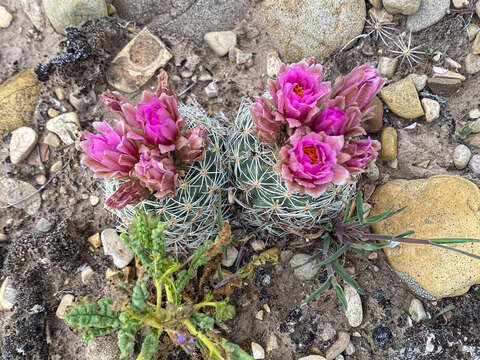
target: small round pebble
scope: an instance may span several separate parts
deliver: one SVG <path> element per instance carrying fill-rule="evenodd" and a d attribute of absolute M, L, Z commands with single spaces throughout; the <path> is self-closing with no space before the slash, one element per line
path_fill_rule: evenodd
<path fill-rule="evenodd" d="M 257 343 L 253 342 L 251 343 L 252 355 L 254 359 L 265 359 L 265 352 L 262 346 Z"/>
<path fill-rule="evenodd" d="M 472 172 L 476 175 L 480 175 L 480 155 L 474 155 L 471 159 L 469 165 L 470 168 Z"/>
<path fill-rule="evenodd" d="M 301 265 L 301 267 L 294 269 L 294 276 L 300 280 L 310 280 L 319 272 L 319 268 L 315 266 L 317 262 L 313 261 L 306 264 L 305 263 L 310 259 L 311 255 L 303 254 L 300 253 L 293 256 L 289 263 L 290 267 L 295 267 Z"/>
<path fill-rule="evenodd" d="M 36 226 L 36 229 L 41 232 L 45 233 L 49 231 L 52 227 L 52 226 L 51 222 L 44 218 L 41 218 L 38 222 Z"/>
<path fill-rule="evenodd" d="M 98 204 L 100 200 L 98 196 L 92 195 L 89 198 L 90 204 L 93 206 L 99 205 Z"/>
<path fill-rule="evenodd" d="M 474 109 L 473 109 L 469 111 L 469 115 L 470 119 L 479 119 L 480 117 L 480 109 L 476 108 Z"/>
<path fill-rule="evenodd" d="M 415 322 L 419 322 L 427 318 L 427 315 L 424 309 L 423 305 L 421 301 L 415 298 L 411 301 L 411 303 L 409 309 L 409 313 L 411 317 Z"/>
<path fill-rule="evenodd" d="M 472 155 L 470 149 L 466 146 L 462 144 L 460 144 L 455 148 L 453 156 L 453 160 L 454 164 L 457 169 L 461 170 L 466 168 L 469 162 Z"/>

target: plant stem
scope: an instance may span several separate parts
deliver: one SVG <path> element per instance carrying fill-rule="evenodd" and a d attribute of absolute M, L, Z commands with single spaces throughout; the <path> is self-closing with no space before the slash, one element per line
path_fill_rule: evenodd
<path fill-rule="evenodd" d="M 160 279 L 156 279 L 155 282 L 156 289 L 157 291 L 156 310 L 156 314 L 159 315 L 161 311 L 163 290 L 162 287 L 162 282 Z"/>
<path fill-rule="evenodd" d="M 216 307 L 217 305 L 217 303 L 215 302 L 201 302 L 203 303 L 199 303 L 195 305 L 194 306 L 194 311 L 197 311 L 203 307 L 209 306 Z"/>
<path fill-rule="evenodd" d="M 184 323 L 190 333 L 191 334 L 196 337 L 203 342 L 205 346 L 209 349 L 211 355 L 212 355 L 216 356 L 217 360 L 224 360 L 223 356 L 220 354 L 215 343 L 214 343 L 206 336 L 202 333 L 198 331 L 197 330 L 194 325 L 189 321 L 191 320 L 184 320 Z"/>

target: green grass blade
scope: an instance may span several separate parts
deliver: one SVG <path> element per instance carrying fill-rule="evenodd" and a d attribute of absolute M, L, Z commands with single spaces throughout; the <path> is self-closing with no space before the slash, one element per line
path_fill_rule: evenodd
<path fill-rule="evenodd" d="M 399 213 L 404 210 L 407 207 L 403 207 L 397 210 L 393 211 L 394 206 L 393 205 L 390 209 L 377 215 L 373 216 L 367 218 L 362 225 L 355 226 L 355 228 L 373 224 L 387 219 Z"/>
<path fill-rule="evenodd" d="M 332 279 L 332 277 L 329 277 L 322 285 L 322 286 L 305 299 L 300 305 L 300 306 L 304 306 L 305 305 L 319 295 L 326 290 L 327 290 L 331 283 Z"/>
<path fill-rule="evenodd" d="M 406 231 L 400 234 L 394 236 L 393 238 L 401 238 L 414 234 L 414 231 L 410 230 L 408 231 Z"/>
<path fill-rule="evenodd" d="M 324 240 L 323 253 L 323 254 L 327 254 L 330 247 L 331 238 L 329 234 L 327 233 Z"/>
<path fill-rule="evenodd" d="M 363 244 L 361 248 L 367 251 L 375 251 L 389 246 L 391 244 L 388 242 L 384 243 L 371 243 Z"/>
<path fill-rule="evenodd" d="M 456 252 L 467 256 L 475 259 L 480 260 L 480 256 L 474 254 L 458 249 L 447 246 L 434 243 L 430 243 L 434 246 L 442 248 Z"/>
<path fill-rule="evenodd" d="M 426 239 L 429 241 L 438 244 L 465 243 L 471 242 L 475 243 L 479 243 L 480 241 L 480 239 L 466 238 L 440 238 L 438 239 Z"/>
<path fill-rule="evenodd" d="M 334 270 L 339 274 L 342 279 L 356 289 L 359 294 L 363 294 L 363 292 L 358 284 L 344 268 L 336 261 L 335 260 L 332 264 Z"/>
<path fill-rule="evenodd" d="M 338 283 L 334 283 L 336 284 L 333 284 L 333 288 L 334 288 L 337 295 L 345 309 L 346 310 L 348 309 L 348 305 L 342 288 Z"/>
<path fill-rule="evenodd" d="M 363 196 L 361 191 L 360 191 L 357 198 L 356 207 L 357 215 L 362 225 L 364 221 L 363 200 Z"/>
<path fill-rule="evenodd" d="M 334 254 L 316 265 L 316 269 L 317 268 L 332 262 L 336 260 L 342 255 L 349 249 L 349 245 L 347 244 L 345 244 L 337 250 Z"/>

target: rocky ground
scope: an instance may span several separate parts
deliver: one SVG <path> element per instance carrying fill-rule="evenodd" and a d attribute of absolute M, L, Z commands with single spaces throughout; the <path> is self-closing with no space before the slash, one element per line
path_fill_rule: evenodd
<path fill-rule="evenodd" d="M 98 101 L 99 94 L 113 87 L 129 91 L 127 98 L 138 101 L 142 90 L 155 88 L 155 72 L 161 66 L 171 75 L 175 89 L 184 103 L 197 102 L 212 115 L 222 113 L 232 122 L 242 99 L 264 93 L 266 79 L 276 73 L 279 61 L 297 61 L 299 56 L 321 56 L 325 77 L 330 80 L 362 63 L 371 62 L 390 80 L 380 95 L 384 109 L 368 127 L 371 136 L 382 141 L 382 157 L 359 184 L 369 198 L 375 188 L 396 179 L 423 179 L 435 175 L 458 175 L 480 186 L 480 1 L 383 0 L 379 0 L 353 1 L 351 7 L 341 4 L 338 17 L 328 13 L 333 1 L 320 1 L 321 6 L 301 1 L 221 1 L 209 0 L 165 2 L 165 11 L 159 11 L 154 0 L 137 1 L 115 0 L 106 7 L 101 1 L 76 1 L 93 7 L 72 9 L 70 18 L 61 13 L 63 6 L 41 9 L 35 0 L 0 0 L 0 132 L 3 140 L 0 144 L 0 265 L 2 285 L 0 292 L 1 359 L 118 359 L 114 338 L 107 337 L 84 344 L 80 334 L 69 329 L 62 319 L 60 301 L 64 305 L 75 296 L 114 296 L 121 290 L 105 279 L 107 269 L 127 273 L 133 271 L 132 258 L 111 258 L 109 248 L 118 246 L 118 237 L 108 229 L 116 226 L 117 219 L 103 207 L 103 184 L 79 164 L 79 155 L 72 144 L 80 129 L 92 130 L 92 121 L 113 118 Z M 286 270 L 293 256 L 314 253 L 316 242 L 290 237 L 279 239 L 258 235 L 257 239 L 280 249 L 280 263 L 258 268 L 255 280 L 236 290 L 232 300 L 239 313 L 222 331 L 247 350 L 254 341 L 266 351 L 265 359 L 321 359 L 465 359 L 480 359 L 480 285 L 480 269 L 477 265 L 458 257 L 437 264 L 443 270 L 441 300 L 431 300 L 417 296 L 397 275 L 382 251 L 367 260 L 351 255 L 342 260 L 364 291 L 362 295 L 351 292 L 349 312 L 345 312 L 332 290 L 328 291 L 306 306 L 298 308 L 303 299 L 321 285 L 324 274 L 295 274 Z M 426 197 L 433 204 L 442 204 L 435 220 L 460 232 L 454 236 L 480 237 L 480 196 L 477 188 L 457 184 L 447 187 L 438 184 L 442 198 Z M 47 64 L 57 55 L 65 56 L 66 50 L 82 59 L 42 74 L 50 79 L 41 86 L 31 69 L 39 63 Z M 60 33 L 66 20 L 81 21 L 108 16 L 84 25 L 81 34 L 69 33 L 70 44 L 60 45 L 67 37 Z M 238 264 L 246 264 L 258 248 L 245 244 Z M 434 263 L 422 252 L 415 266 L 424 267 Z M 461 275 L 454 290 L 448 273 Z M 187 358 L 176 349 L 167 359 Z M 419 225 L 417 232 L 426 237 L 433 233 Z M 315 28 L 321 25 L 311 19 L 324 19 L 326 30 Z M 340 50 L 351 37 L 357 37 L 347 49 Z M 141 76 L 128 76 L 128 70 L 141 72 Z M 467 201 L 470 213 L 458 204 Z M 145 25 L 153 33 L 140 33 Z M 415 221 L 404 217 L 407 227 Z M 385 200 L 395 191 L 386 191 Z M 458 216 L 450 216 L 452 207 Z"/>

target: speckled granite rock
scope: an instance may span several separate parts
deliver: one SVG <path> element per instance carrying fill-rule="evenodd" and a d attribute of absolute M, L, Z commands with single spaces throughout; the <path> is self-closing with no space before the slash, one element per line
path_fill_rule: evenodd
<path fill-rule="evenodd" d="M 105 0 L 43 0 L 43 7 L 49 20 L 57 32 L 61 34 L 65 34 L 65 26 L 73 26 L 78 28 L 87 21 L 105 17 L 108 15 Z"/>
<path fill-rule="evenodd" d="M 341 49 L 348 41 L 357 36 L 362 32 L 366 15 L 365 0 L 319 0 L 315 1 L 299 0 L 266 0 L 264 7 L 264 14 L 268 32 L 285 62 L 294 62 L 312 56 L 320 60 Z"/>
<path fill-rule="evenodd" d="M 403 118 L 410 119 L 414 119 L 424 115 L 424 112 L 414 83 L 410 76 L 408 76 L 401 80 L 384 87 L 380 93 L 383 100 L 391 111 L 395 114 Z"/>
<path fill-rule="evenodd" d="M 237 22 L 245 16 L 250 6 L 250 0 L 180 0 L 170 1 L 148 0 L 113 0 L 113 4 L 122 18 L 135 22 L 139 25 L 144 25 L 157 35 L 161 35 L 166 33 L 180 35 L 201 44 L 204 35 L 208 32 L 215 31 L 230 30 L 234 28 Z"/>
<path fill-rule="evenodd" d="M 407 29 L 413 32 L 417 32 L 427 28 L 441 20 L 447 13 L 450 7 L 450 0 L 422 0 L 419 10 L 415 14 L 408 16 L 407 23 Z"/>
<path fill-rule="evenodd" d="M 445 175 L 438 175 L 427 179 L 411 180 L 394 180 L 377 188 L 371 199 L 373 205 L 372 216 L 390 208 L 393 204 L 395 208 L 408 207 L 403 211 L 389 219 L 371 226 L 375 234 L 395 235 L 408 230 L 416 231 L 414 237 L 427 239 L 442 238 L 480 238 L 480 189 L 473 183 L 460 177 Z M 467 292 L 471 286 L 480 282 L 480 261 L 446 249 L 425 245 L 406 245 L 402 244 L 394 248 L 387 248 L 385 252 L 392 267 L 418 294 L 430 298 L 441 298 L 461 295 Z M 461 250 L 480 255 L 480 243 L 451 244 L 450 246 Z"/>

